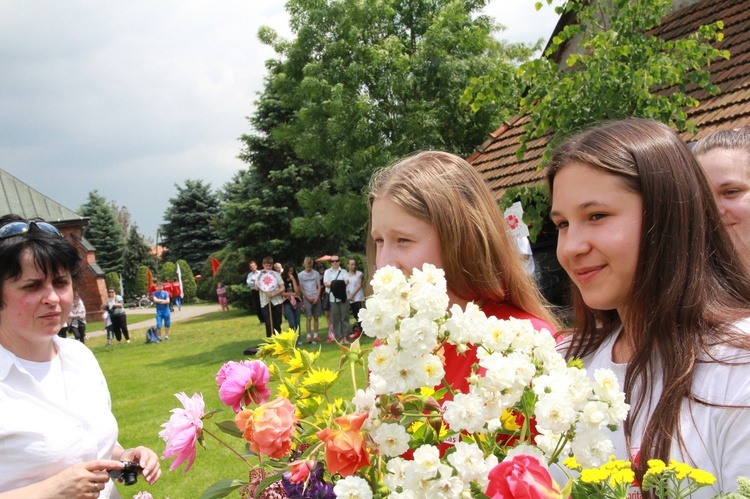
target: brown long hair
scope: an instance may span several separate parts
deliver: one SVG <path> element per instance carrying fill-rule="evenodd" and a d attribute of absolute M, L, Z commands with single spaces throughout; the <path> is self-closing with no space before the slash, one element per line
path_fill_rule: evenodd
<path fill-rule="evenodd" d="M 426 151 L 405 158 L 374 173 L 369 184 L 368 206 L 370 226 L 372 221 L 372 207 L 375 200 L 385 198 L 394 202 L 411 215 L 432 225 L 438 233 L 448 286 L 455 295 L 467 300 L 507 301 L 528 313 L 537 316 L 558 330 L 558 322 L 546 305 L 531 277 L 525 273 L 518 250 L 507 232 L 505 220 L 487 185 L 471 165 L 461 158 L 450 153 L 435 151 Z M 367 258 L 371 276 L 375 272 L 376 250 L 374 241 L 368 230 L 367 243 Z"/>
<path fill-rule="evenodd" d="M 750 315 L 750 280 L 723 224 L 704 173 L 691 152 L 673 131 L 663 124 L 649 120 L 632 118 L 602 125 L 573 137 L 559 147 L 549 164 L 547 178 L 553 200 L 555 175 L 569 164 L 580 163 L 622 178 L 628 187 L 642 196 L 643 210 L 638 262 L 624 317 L 619 317 L 615 310 L 594 310 L 586 306 L 579 291 L 573 286 L 575 325 L 567 357 L 583 357 L 593 352 L 622 325 L 633 343 L 635 350 L 626 370 L 624 388 L 631 410 L 624 426 L 626 441 L 630 441 L 634 418 L 643 410 L 654 379 L 661 375 L 664 384 L 661 397 L 645 427 L 637 476 L 642 477 L 648 459 L 669 457 L 675 433 L 680 450 L 686 448 L 679 432 L 681 405 L 685 398 L 701 404 L 692 391 L 696 364 L 704 361 L 728 363 L 711 355 L 711 347 L 725 342 L 750 351 L 750 337 L 733 330 L 732 323 Z"/>

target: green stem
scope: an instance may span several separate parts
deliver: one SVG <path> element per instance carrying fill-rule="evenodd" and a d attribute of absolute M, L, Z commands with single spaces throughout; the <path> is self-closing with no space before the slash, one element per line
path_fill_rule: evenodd
<path fill-rule="evenodd" d="M 350 371 L 352 379 L 353 392 L 356 393 L 357 389 L 358 389 L 356 379 L 355 366 L 353 362 L 349 361 Z"/>
<path fill-rule="evenodd" d="M 251 469 L 255 466 L 247 460 L 247 459 L 226 443 L 215 435 L 203 427 L 203 433 L 207 434 L 223 445 L 233 453 L 245 462 Z"/>

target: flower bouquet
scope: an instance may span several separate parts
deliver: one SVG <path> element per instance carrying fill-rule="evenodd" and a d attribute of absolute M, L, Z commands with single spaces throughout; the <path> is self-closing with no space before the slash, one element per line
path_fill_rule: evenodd
<path fill-rule="evenodd" d="M 427 263 L 408 278 L 392 266 L 378 270 L 371 282 L 374 294 L 360 313 L 364 334 L 377 340 L 371 351 L 363 350 L 358 341 L 344 351 L 338 372 L 315 367 L 319 353 L 296 349 L 296 335 L 291 330 L 269 339 L 257 354 L 262 360 L 227 362 L 216 375 L 220 399 L 236 413 L 234 419 L 217 423 L 216 429 L 246 442 L 242 452 L 223 442 L 206 423 L 217 411 L 205 412 L 202 396 L 177 394 L 184 408 L 176 409 L 160 434 L 168 443 L 163 457 L 176 457 L 170 470 L 185 462 L 187 471 L 196 457 L 196 444 L 208 435 L 216 438 L 248 464 L 250 480 L 224 480 L 208 488 L 203 498 L 222 497 L 241 487 L 253 497 L 392 497 L 519 497 L 522 489 L 538 497 L 568 497 L 574 481 L 568 481 L 563 490 L 552 479 L 548 468 L 571 456 L 582 469 L 607 464 L 614 449 L 607 435 L 625 419 L 628 408 L 613 372 L 598 369 L 590 379 L 578 361 L 566 362 L 555 349 L 555 342 L 549 331 L 535 331 L 530 321 L 488 317 L 474 304 L 450 308 L 443 271 Z M 465 374 L 468 390 L 457 391 L 444 379 L 453 366 L 445 363 L 445 350 L 452 349 L 456 355 L 475 354 L 477 360 Z M 351 400 L 331 400 L 330 387 L 345 380 L 348 370 L 355 395 Z M 369 375 L 367 389 L 357 389 L 357 370 Z M 268 383 L 276 380 L 274 397 Z"/>

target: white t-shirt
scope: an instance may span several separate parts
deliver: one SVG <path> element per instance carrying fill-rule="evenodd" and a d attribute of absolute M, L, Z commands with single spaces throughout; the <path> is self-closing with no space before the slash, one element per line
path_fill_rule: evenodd
<path fill-rule="evenodd" d="M 691 495 L 692 499 L 709 499 L 720 491 L 728 492 L 737 490 L 736 477 L 750 474 L 750 409 L 713 407 L 686 400 L 682 403 L 680 415 L 680 428 L 687 452 L 682 454 L 675 439 L 670 457 L 679 461 L 712 473 L 718 480 L 712 487 L 706 487 Z M 711 351 L 716 358 L 735 363 L 731 365 L 708 362 L 696 364 L 693 391 L 698 399 L 718 405 L 730 405 L 750 407 L 750 364 L 739 364 L 743 362 L 750 362 L 750 352 L 727 346 L 720 346 Z M 610 336 L 597 351 L 583 359 L 588 374 L 592 376 L 596 369 L 605 368 L 612 370 L 617 376 L 622 391 L 627 365 L 612 362 L 612 350 L 619 331 Z M 631 451 L 627 450 L 622 424 L 612 436 L 616 458 L 633 461 L 639 450 L 642 432 L 649 417 L 639 417 L 634 422 Z M 662 381 L 660 377 L 653 381 L 657 388 L 651 398 L 652 408 L 662 392 Z M 741 331 L 750 332 L 750 318 L 736 324 Z M 647 399 L 643 408 L 651 414 Z M 557 347 L 563 349 L 567 347 L 568 342 L 563 342 Z"/>
<path fill-rule="evenodd" d="M 361 283 L 363 275 L 361 271 L 356 270 L 354 276 L 353 276 L 347 272 L 348 278 L 349 280 L 347 284 L 347 295 L 350 296 L 354 290 L 359 286 L 359 289 L 352 299 L 349 301 L 355 303 L 364 301 L 364 292 Z"/>
<path fill-rule="evenodd" d="M 326 283 L 326 282 L 330 283 L 336 280 L 342 280 L 348 283 L 348 271 L 343 269 L 335 270 L 333 268 L 329 268 L 325 270 L 323 278 L 323 282 Z M 330 302 L 335 303 L 341 302 L 347 300 L 340 300 L 335 297 L 332 292 L 330 295 Z M 330 285 L 325 289 L 330 293 Z"/>
<path fill-rule="evenodd" d="M 58 354 L 57 360 L 46 363 L 31 363 L 22 360 L 0 345 L 0 492 L 5 492 L 36 483 L 56 474 L 75 464 L 98 459 L 110 459 L 117 440 L 118 427 L 111 409 L 111 403 L 106 381 L 95 358 L 89 349 L 76 340 L 53 337 Z M 111 479 L 99 498 L 120 498 Z M 48 395 L 49 389 L 65 391 Z M 54 380 L 44 378 L 55 375 Z M 25 364 L 34 372 L 30 373 Z"/>

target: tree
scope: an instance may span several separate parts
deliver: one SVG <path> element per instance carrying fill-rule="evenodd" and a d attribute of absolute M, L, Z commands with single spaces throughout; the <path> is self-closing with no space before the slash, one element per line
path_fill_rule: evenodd
<path fill-rule="evenodd" d="M 297 157 L 322 167 L 315 187 L 304 189 L 296 196 L 304 215 L 294 218 L 291 228 L 295 236 L 324 235 L 342 244 L 361 244 L 366 217 L 362 193 L 374 169 L 419 149 L 437 148 L 465 155 L 484 138 L 488 130 L 499 125 L 501 106 L 490 103 L 473 116 L 458 104 L 460 95 L 472 79 L 504 67 L 506 71 L 514 71 L 514 65 L 530 56 L 531 48 L 520 45 L 508 46 L 495 40 L 491 35 L 499 26 L 486 16 L 476 15 L 487 0 L 380 0 L 365 2 L 354 0 L 291 0 L 286 3 L 295 40 L 282 40 L 270 29 L 262 28 L 258 36 L 279 54 L 278 60 L 270 61 L 269 95 L 293 115 L 278 122 L 268 134 L 273 141 L 292 150 Z"/>
<path fill-rule="evenodd" d="M 122 229 L 122 233 L 125 235 L 129 234 L 132 224 L 132 217 L 129 211 L 126 206 L 120 207 L 115 201 L 111 201 L 110 206 L 115 215 L 117 221 L 120 225 Z"/>
<path fill-rule="evenodd" d="M 148 276 L 149 268 L 145 265 L 141 265 L 138 269 L 133 291 L 136 296 L 140 296 L 148 293 Z"/>
<path fill-rule="evenodd" d="M 187 179 L 183 188 L 175 184 L 178 194 L 169 200 L 170 205 L 167 209 L 164 216 L 166 223 L 161 226 L 161 232 L 163 236 L 163 244 L 168 248 L 167 259 L 171 261 L 182 259 L 188 263 L 193 271 L 200 270 L 203 261 L 212 253 L 224 247 L 224 242 L 218 233 L 217 226 L 220 210 L 218 197 L 210 188 L 210 184 L 205 184 L 200 180 L 193 180 Z"/>
<path fill-rule="evenodd" d="M 230 183 L 225 185 L 221 194 L 223 202 L 223 213 L 221 232 L 224 238 L 230 241 L 232 247 L 258 259 L 270 254 L 280 261 L 299 260 L 312 248 L 331 251 L 339 247 L 340 241 L 325 238 L 317 232 L 291 232 L 291 225 L 294 218 L 304 216 L 296 197 L 297 192 L 306 187 L 313 187 L 323 178 L 329 178 L 332 173 L 330 168 L 299 159 L 290 148 L 274 140 L 271 135 L 274 129 L 292 118 L 292 113 L 283 107 L 267 79 L 265 91 L 256 103 L 256 111 L 250 121 L 256 131 L 256 135 L 243 135 L 241 139 L 245 145 L 239 157 L 249 165 L 247 169 L 237 172 Z"/>
<path fill-rule="evenodd" d="M 136 289 L 136 280 L 141 266 L 145 266 L 151 268 L 155 268 L 156 264 L 156 259 L 155 255 L 151 253 L 151 249 L 145 241 L 144 237 L 139 233 L 136 225 L 131 225 L 123 253 L 122 260 L 122 272 L 126 296 L 139 295 L 145 293 L 145 290 L 140 292 Z"/>
<path fill-rule="evenodd" d="M 177 267 L 175 263 L 171 262 L 166 262 L 160 266 L 159 271 L 158 278 L 163 282 L 171 282 L 176 276 L 176 269 Z"/>
<path fill-rule="evenodd" d="M 89 224 L 83 232 L 84 237 L 95 247 L 97 262 L 105 272 L 122 272 L 122 259 L 124 247 L 124 235 L 114 212 L 105 198 L 95 190 L 88 193 L 88 201 L 79 209 L 82 215 L 89 218 Z"/>
<path fill-rule="evenodd" d="M 548 144 L 542 163 L 546 162 L 557 144 L 567 136 L 597 122 L 633 116 L 652 118 L 678 129 L 695 132 L 695 126 L 687 120 L 686 108 L 698 106 L 699 102 L 688 94 L 690 89 L 701 88 L 713 95 L 720 89 L 711 82 L 707 66 L 720 57 L 729 58 L 729 52 L 713 48 L 710 43 L 722 39 L 722 21 L 700 27 L 698 31 L 679 39 L 666 41 L 652 31 L 670 11 L 672 0 L 610 1 L 569 0 L 564 7 L 557 7 L 559 13 L 569 12 L 575 15 L 576 23 L 569 24 L 553 38 L 545 57 L 521 65 L 516 76 L 526 86 L 526 93 L 520 102 L 517 113 L 529 116 L 529 123 L 525 125 L 518 156 L 523 157 L 527 143 L 553 130 L 554 138 Z M 464 96 L 464 101 L 473 101 L 473 109 L 482 109 L 482 102 L 492 102 L 504 95 L 504 88 L 498 89 L 489 81 L 478 81 Z M 569 55 L 562 65 L 552 59 L 573 37 L 580 37 L 580 48 Z"/>

